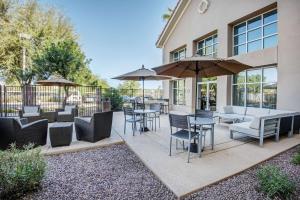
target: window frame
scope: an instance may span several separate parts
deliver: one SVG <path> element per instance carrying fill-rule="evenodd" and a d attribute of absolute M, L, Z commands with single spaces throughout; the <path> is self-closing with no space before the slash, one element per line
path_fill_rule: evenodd
<path fill-rule="evenodd" d="M 247 93 L 248 93 L 247 89 L 247 85 L 251 85 L 260 84 L 260 98 L 259 107 L 254 107 L 257 108 L 266 108 L 264 107 L 263 106 L 263 97 L 264 93 L 263 89 L 264 84 L 272 84 L 276 83 L 276 89 L 277 91 L 278 81 L 278 69 L 277 65 L 272 65 L 264 67 L 249 69 L 244 71 L 245 73 L 244 82 L 242 83 L 234 83 L 234 75 L 231 76 L 231 105 L 234 106 L 240 106 L 238 105 L 233 105 L 234 96 L 233 98 L 234 90 L 234 86 L 243 85 L 244 85 L 244 98 L 243 107 L 253 107 L 247 105 Z M 275 68 L 277 72 L 277 81 L 274 82 L 274 81 L 269 82 L 263 81 L 264 73 L 264 69 Z M 257 70 L 259 69 L 260 70 L 260 74 L 261 78 L 260 82 L 247 82 L 248 76 L 248 71 Z M 275 108 L 268 108 L 271 109 L 276 109 L 277 107 L 277 101 L 276 104 Z M 276 95 L 277 97 L 277 93 L 276 91 Z"/>
<path fill-rule="evenodd" d="M 196 54 L 200 55 L 199 53 L 198 53 L 201 49 L 205 51 L 205 55 L 201 55 L 202 56 L 209 56 L 216 57 L 217 55 L 217 51 L 218 53 L 217 48 L 219 43 L 218 40 L 218 33 L 213 33 L 215 34 L 212 34 L 200 40 L 196 41 Z M 212 52 L 210 54 L 206 54 L 206 50 L 205 49 L 209 47 L 212 47 Z M 208 45 L 206 45 L 206 41 L 210 38 L 212 39 L 212 44 Z M 199 48 L 199 43 L 200 43 L 203 42 L 204 44 L 205 45 L 201 48 Z M 217 40 L 215 43 L 214 40 L 216 37 L 217 39 Z M 214 49 L 214 47 L 215 45 L 216 49 Z"/>
<path fill-rule="evenodd" d="M 171 81 L 172 85 L 172 96 L 173 100 L 172 101 L 173 105 L 186 105 L 186 93 L 185 89 L 186 83 L 185 79 L 175 79 L 177 80 L 173 80 Z M 179 81 L 183 81 L 183 88 L 182 93 L 183 91 L 183 100 L 181 101 L 177 100 L 179 99 L 178 96 L 178 91 L 181 91 L 178 86 L 179 85 L 178 83 Z M 177 97 L 175 98 L 174 99 L 175 93 L 174 91 L 176 90 L 177 92 Z M 177 87 L 174 87 L 174 86 L 177 81 Z"/>
<path fill-rule="evenodd" d="M 186 50 L 187 52 L 186 46 L 183 47 L 178 49 L 170 52 L 170 62 L 175 62 L 180 60 L 186 58 Z M 180 53 L 181 53 L 184 52 L 184 57 L 182 58 L 180 57 Z M 174 54 L 178 53 L 176 54 L 178 54 L 178 58 L 175 59 L 174 56 Z"/>
<path fill-rule="evenodd" d="M 257 50 L 261 50 L 265 48 L 264 45 L 264 39 L 267 38 L 277 35 L 278 38 L 278 29 L 276 33 L 275 33 L 264 36 L 264 27 L 265 27 L 269 25 L 277 23 L 277 27 L 278 25 L 278 18 L 274 21 L 264 24 L 263 19 L 264 21 L 264 15 L 273 12 L 275 9 L 278 17 L 278 9 L 276 8 L 269 10 L 260 14 L 243 21 L 237 24 L 235 24 L 232 28 L 232 55 L 235 56 L 252 52 L 255 52 L 253 51 L 248 52 L 248 44 L 256 41 L 261 40 L 260 43 L 260 49 Z M 248 33 L 251 31 L 257 30 L 260 29 L 261 31 L 260 37 L 252 40 L 248 41 Z M 259 17 L 260 17 L 261 22 L 259 26 L 248 30 L 248 22 Z M 235 45 L 234 43 L 235 41 L 235 37 L 238 36 L 243 35 L 241 34 L 245 34 L 245 41 L 246 42 Z M 240 25 L 242 24 L 245 23 L 245 32 L 240 33 L 236 34 L 234 32 L 235 27 L 239 26 Z M 235 54 L 235 47 L 238 47 L 243 45 L 247 46 L 246 47 L 246 51 L 243 53 L 239 54 Z"/>

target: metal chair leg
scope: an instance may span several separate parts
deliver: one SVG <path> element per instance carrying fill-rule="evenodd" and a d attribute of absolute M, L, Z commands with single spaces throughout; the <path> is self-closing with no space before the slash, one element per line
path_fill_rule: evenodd
<path fill-rule="evenodd" d="M 190 150 L 191 140 L 189 140 L 188 149 L 188 164 L 190 161 Z"/>
<path fill-rule="evenodd" d="M 171 156 L 171 152 L 172 142 L 172 137 L 170 137 L 170 145 L 169 156 Z"/>

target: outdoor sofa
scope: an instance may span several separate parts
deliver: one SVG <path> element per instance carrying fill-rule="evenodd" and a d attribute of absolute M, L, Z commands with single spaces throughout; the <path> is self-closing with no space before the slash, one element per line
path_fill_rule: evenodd
<path fill-rule="evenodd" d="M 249 122 L 253 121 L 255 117 L 267 116 L 272 117 L 276 116 L 280 118 L 280 126 L 279 133 L 281 134 L 288 133 L 291 137 L 295 132 L 299 132 L 300 126 L 300 112 L 281 110 L 272 109 L 260 108 L 247 107 L 235 106 L 224 106 L 223 111 L 215 113 L 214 115 L 219 118 L 219 121 L 226 122 L 232 122 L 233 124 L 238 123 L 245 122 Z"/>
<path fill-rule="evenodd" d="M 63 108 L 65 109 L 56 109 L 57 114 L 56 118 L 57 122 L 74 122 L 74 118 L 78 116 L 78 109 L 77 105 L 67 105 Z"/>
<path fill-rule="evenodd" d="M 22 148 L 25 145 L 27 145 L 31 143 L 35 146 L 44 145 L 46 144 L 48 127 L 48 120 L 40 120 L 29 123 L 25 122 L 28 121 L 23 119 L 22 120 L 15 118 L 7 118 L 2 117 L 1 119 L 0 117 L 0 149 L 3 150 L 8 149 L 10 144 L 15 143 L 18 148 Z"/>
<path fill-rule="evenodd" d="M 19 117 L 22 118 L 27 118 L 28 122 L 28 123 L 42 119 L 41 118 L 41 111 L 40 106 L 24 106 L 23 105 L 22 110 L 19 111 Z"/>
<path fill-rule="evenodd" d="M 259 142 L 260 146 L 264 146 L 263 145 L 264 138 L 275 136 L 277 142 L 278 140 L 279 142 L 280 121 L 281 117 L 277 115 L 269 115 L 267 116 L 255 117 L 250 121 L 243 122 L 239 123 L 235 123 L 231 125 L 230 126 L 230 138 L 233 139 L 233 134 L 235 133 L 239 133 L 247 136 L 250 137 L 259 139 Z"/>
<path fill-rule="evenodd" d="M 113 114 L 112 110 L 107 112 L 102 112 L 94 113 L 92 117 L 93 118 L 84 118 L 76 117 L 75 120 L 75 128 L 77 140 L 87 141 L 89 142 L 93 142 L 93 143 L 103 139 L 106 138 L 110 137 L 111 133 L 112 123 Z"/>

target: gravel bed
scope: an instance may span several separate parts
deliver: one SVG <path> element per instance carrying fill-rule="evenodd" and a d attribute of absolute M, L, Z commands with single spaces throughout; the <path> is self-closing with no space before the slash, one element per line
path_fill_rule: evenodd
<path fill-rule="evenodd" d="M 50 156 L 46 157 L 48 167 L 47 168 L 46 176 L 43 180 L 41 189 L 23 197 L 24 200 L 31 199 L 41 199 L 45 200 L 50 199 L 52 200 L 57 199 L 63 200 L 82 199 L 80 200 L 89 199 L 138 199 L 176 199 L 176 197 L 138 158 L 125 144 L 120 145 L 115 145 L 94 150 L 72 153 L 68 153 L 56 156 Z"/>
<path fill-rule="evenodd" d="M 300 198 L 300 166 L 294 165 L 290 162 L 292 157 L 295 153 L 300 151 L 300 145 L 283 153 L 250 169 L 247 170 L 235 176 L 229 178 L 213 185 L 206 187 L 184 199 L 189 200 L 193 199 L 220 200 L 239 199 L 248 200 L 265 200 L 269 199 L 268 197 L 259 191 L 259 185 L 258 180 L 256 176 L 258 169 L 266 165 L 273 165 L 277 166 L 284 172 L 295 182 L 296 186 L 296 192 L 292 199 L 299 200 Z"/>

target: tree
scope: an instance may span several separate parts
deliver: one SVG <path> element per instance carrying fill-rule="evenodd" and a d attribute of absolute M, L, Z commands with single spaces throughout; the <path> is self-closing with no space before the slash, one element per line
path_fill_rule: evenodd
<path fill-rule="evenodd" d="M 85 56 L 77 43 L 71 40 L 67 40 L 65 41 L 61 41 L 56 43 L 52 43 L 32 59 L 36 70 L 38 79 L 46 79 L 50 76 L 54 74 L 58 75 L 65 79 L 76 82 L 76 78 L 86 65 L 89 61 L 85 59 Z M 64 105 L 69 95 L 69 87 L 64 86 L 65 94 Z"/>
<path fill-rule="evenodd" d="M 13 82 L 17 81 L 20 85 L 30 84 L 34 76 L 35 71 L 32 67 L 32 57 L 44 48 L 50 42 L 61 40 L 76 40 L 77 37 L 74 32 L 72 26 L 66 18 L 55 8 L 42 7 L 36 0 L 26 0 L 21 3 L 16 0 L 0 0 L 0 35 L 1 33 L 0 42 L 0 72 L 5 78 L 7 82 Z M 32 69 L 26 72 L 26 77 L 23 73 L 19 73 L 23 63 L 22 50 L 25 54 L 26 68 Z M 26 39 L 20 36 L 25 33 L 31 37 Z M 22 79 L 27 78 L 26 81 Z"/>
<path fill-rule="evenodd" d="M 171 18 L 173 11 L 173 9 L 169 8 L 168 8 L 167 12 L 162 15 L 162 19 L 165 21 L 167 21 Z"/>
<path fill-rule="evenodd" d="M 125 81 L 121 84 L 119 84 L 118 88 L 121 94 L 121 95 L 132 96 L 136 96 L 138 91 L 141 87 L 139 82 L 137 81 Z"/>

